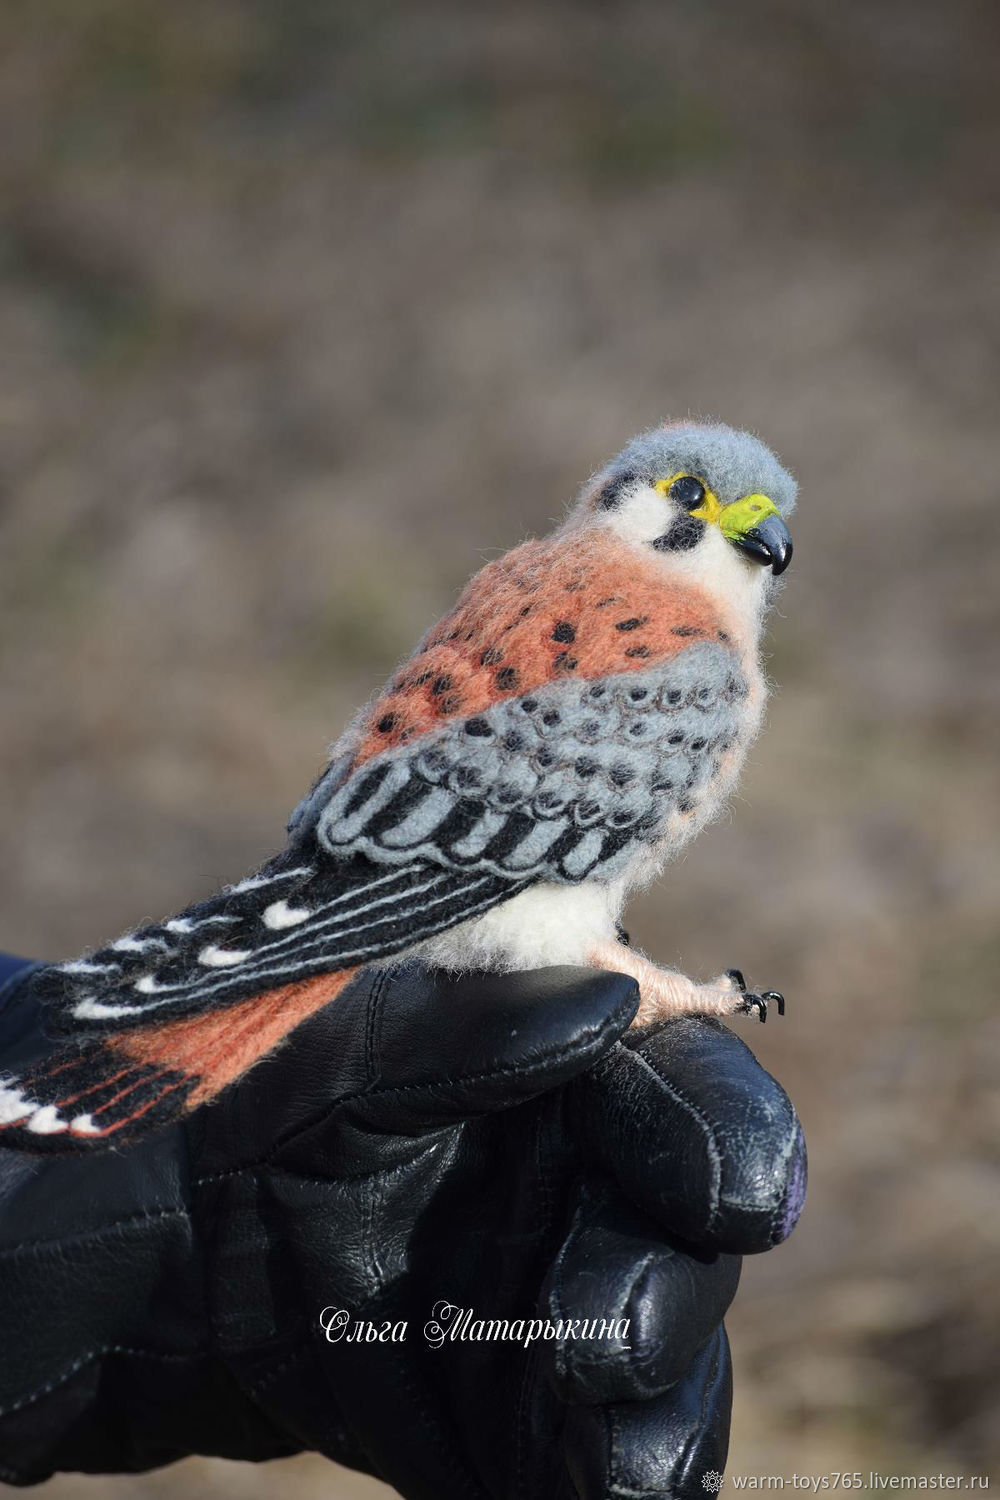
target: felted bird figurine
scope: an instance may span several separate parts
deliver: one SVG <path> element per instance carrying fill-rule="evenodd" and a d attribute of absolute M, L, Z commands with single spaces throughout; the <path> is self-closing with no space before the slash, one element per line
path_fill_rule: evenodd
<path fill-rule="evenodd" d="M 33 983 L 59 1047 L 42 1064 L 0 1080 L 0 1142 L 24 1149 L 75 1149 L 125 1142 L 204 1104 L 268 1053 L 306 1017 L 332 1001 L 362 966 L 417 957 L 452 970 L 520 970 L 555 964 L 589 965 L 632 975 L 641 987 L 637 1023 L 690 1012 L 720 1015 L 784 1005 L 778 992 L 748 993 L 737 969 L 705 985 L 659 967 L 624 944 L 619 919 L 627 894 L 648 881 L 721 809 L 760 725 L 766 690 L 759 654 L 762 619 L 793 550 L 785 519 L 795 503 L 796 483 L 760 439 L 724 426 L 678 423 L 643 433 L 586 483 L 564 523 L 546 539 L 529 541 L 486 565 L 334 746 L 327 767 L 290 819 L 286 847 L 257 872 L 161 924 L 142 926 L 86 957 L 37 970 Z"/>

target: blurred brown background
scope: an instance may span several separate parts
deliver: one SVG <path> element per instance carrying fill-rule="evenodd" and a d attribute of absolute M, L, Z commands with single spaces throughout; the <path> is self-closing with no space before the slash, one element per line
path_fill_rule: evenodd
<path fill-rule="evenodd" d="M 730 1472 L 990 1473 L 1000 1459 L 1000 1124 L 996 810 L 1000 312 L 998 12 L 987 0 L 503 4 L 234 0 L 11 0 L 0 13 L 0 682 L 0 945 L 62 957 L 234 879 L 280 843 L 284 818 L 320 764 L 325 744 L 481 561 L 557 517 L 580 480 L 640 427 L 691 411 L 759 429 L 801 477 L 795 563 L 771 634 L 773 710 L 733 811 L 633 913 L 633 935 L 659 957 L 707 975 L 732 962 L 791 996 L 786 1022 L 745 1032 L 797 1101 L 811 1146 L 811 1200 L 790 1244 L 750 1265 L 730 1321 L 738 1383 Z M 387 1493 L 310 1457 L 263 1469 L 197 1460 L 145 1479 L 52 1481 L 51 1497 L 375 1496 Z"/>

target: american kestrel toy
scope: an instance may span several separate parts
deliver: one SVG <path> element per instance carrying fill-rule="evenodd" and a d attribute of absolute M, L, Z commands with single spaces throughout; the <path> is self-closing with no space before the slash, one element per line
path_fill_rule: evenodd
<path fill-rule="evenodd" d="M 544 540 L 526 542 L 485 567 L 333 748 L 328 766 L 290 820 L 286 847 L 256 873 L 161 924 L 141 927 L 87 957 L 38 970 L 33 981 L 59 1049 L 20 1076 L 0 1078 L 0 1142 L 26 1149 L 73 1149 L 122 1142 L 202 1105 L 274 1048 L 291 1029 L 335 998 L 361 966 L 416 957 L 452 970 L 527 969 L 553 964 L 590 965 L 635 976 L 642 994 L 637 1023 L 683 1013 L 765 1012 L 778 993 L 748 994 L 736 969 L 705 985 L 660 968 L 625 945 L 619 919 L 627 894 L 650 880 L 721 807 L 759 728 L 766 690 L 759 654 L 762 619 L 793 548 L 785 521 L 795 502 L 796 483 L 762 441 L 724 426 L 685 423 L 641 434 L 585 485 L 565 523 Z"/>

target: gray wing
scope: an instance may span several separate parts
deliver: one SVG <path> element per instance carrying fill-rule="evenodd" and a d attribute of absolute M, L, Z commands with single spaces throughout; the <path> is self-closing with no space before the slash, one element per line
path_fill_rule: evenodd
<path fill-rule="evenodd" d="M 339 858 L 360 854 L 383 866 L 423 860 L 455 870 L 486 871 L 518 881 L 541 879 L 574 883 L 590 876 L 611 880 L 628 865 L 640 843 L 654 844 L 695 815 L 706 802 L 746 718 L 747 680 L 731 647 L 699 642 L 658 667 L 585 681 L 564 677 L 522 697 L 505 699 L 475 717 L 448 720 L 416 741 L 371 758 L 334 789 L 325 806 L 315 809 L 315 831 L 321 846 Z"/>

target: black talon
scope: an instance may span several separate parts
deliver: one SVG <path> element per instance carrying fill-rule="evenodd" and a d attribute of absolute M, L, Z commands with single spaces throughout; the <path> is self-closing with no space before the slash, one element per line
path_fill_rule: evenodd
<path fill-rule="evenodd" d="M 766 1023 L 768 1011 L 767 997 L 753 992 L 747 992 L 744 998 L 744 1008 L 747 1014 L 752 1014 L 755 1008 L 758 1011 L 761 1025 Z"/>
<path fill-rule="evenodd" d="M 781 992 L 770 990 L 759 993 L 747 991 L 743 972 L 735 968 L 729 968 L 725 974 L 731 979 L 742 997 L 741 1012 L 747 1014 L 753 1014 L 755 1010 L 759 1015 L 761 1024 L 766 1023 L 769 1004 L 773 1003 L 776 1007 L 779 1015 L 783 1016 L 785 1012 L 785 1000 Z"/>

